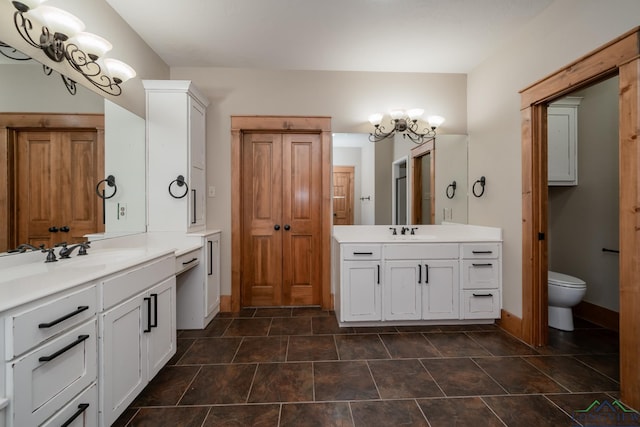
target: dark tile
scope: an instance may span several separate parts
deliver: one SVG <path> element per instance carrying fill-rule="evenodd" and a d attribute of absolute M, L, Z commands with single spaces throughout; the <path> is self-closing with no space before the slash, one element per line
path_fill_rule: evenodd
<path fill-rule="evenodd" d="M 293 308 L 292 312 L 292 316 L 299 316 L 320 317 L 326 317 L 331 315 L 330 312 L 319 307 L 302 307 L 298 308 Z"/>
<path fill-rule="evenodd" d="M 388 359 L 390 356 L 381 341 L 377 334 L 368 334 L 366 335 L 339 335 L 335 336 L 339 358 L 342 360 L 354 360 L 377 359 Z"/>
<path fill-rule="evenodd" d="M 605 329 L 577 329 L 566 335 L 566 339 L 570 341 L 581 349 L 583 354 L 619 354 L 619 336 L 617 332 Z"/>
<path fill-rule="evenodd" d="M 519 357 L 504 357 L 494 358 L 474 358 L 473 360 L 483 369 L 496 381 L 511 394 L 553 393 L 568 391 L 551 379 L 546 375 Z"/>
<path fill-rule="evenodd" d="M 395 334 L 380 334 L 380 337 L 390 354 L 392 358 L 410 358 L 433 357 L 439 357 L 440 353 L 436 349 L 421 333 L 397 333 Z"/>
<path fill-rule="evenodd" d="M 131 405 L 132 407 L 153 406 L 171 406 L 176 405 L 200 369 L 200 366 L 167 366 L 160 370 L 160 371 L 137 397 Z"/>
<path fill-rule="evenodd" d="M 351 406 L 355 427 L 386 426 L 428 427 L 429 425 L 425 419 L 420 409 L 414 400 L 395 400 L 391 401 L 383 401 L 351 402 Z"/>
<path fill-rule="evenodd" d="M 619 385 L 614 381 L 599 373 L 587 366 L 578 362 L 575 358 L 568 356 L 532 356 L 524 359 L 548 375 L 571 392 L 608 391 L 614 391 L 619 389 Z"/>
<path fill-rule="evenodd" d="M 271 318 L 260 318 L 258 319 L 254 318 L 250 319 L 242 318 L 233 319 L 223 336 L 267 336 L 271 322 Z"/>
<path fill-rule="evenodd" d="M 253 308 L 245 308 L 243 309 L 242 309 L 238 312 L 221 312 L 215 317 L 218 318 L 248 318 L 253 317 L 257 309 Z"/>
<path fill-rule="evenodd" d="M 481 356 L 490 355 L 490 353 L 480 345 L 463 333 L 448 332 L 446 333 L 433 333 L 425 335 L 431 344 L 439 351 L 442 356 L 447 357 Z"/>
<path fill-rule="evenodd" d="M 340 327 L 337 320 L 333 315 L 328 317 L 312 317 L 312 330 L 313 334 L 350 334 L 354 333 L 353 328 L 349 327 Z"/>
<path fill-rule="evenodd" d="M 290 318 L 274 318 L 269 333 L 270 336 L 281 335 L 311 335 L 311 317 L 298 317 L 294 318 L 288 317 Z"/>
<path fill-rule="evenodd" d="M 469 396 L 501 394 L 505 394 L 505 392 L 494 380 L 481 370 L 471 359 L 465 358 L 455 358 L 453 359 L 422 359 L 422 362 L 436 382 L 447 396 Z"/>
<path fill-rule="evenodd" d="M 274 404 L 270 405 L 244 405 L 222 406 L 213 406 L 202 427 L 242 427 L 246 426 L 259 427 L 278 427 L 278 423 L 280 414 L 280 404 Z"/>
<path fill-rule="evenodd" d="M 286 404 L 282 405 L 282 409 L 280 427 L 352 427 L 353 425 L 348 403 L 344 402 L 333 402 L 329 403 L 312 403 Z"/>
<path fill-rule="evenodd" d="M 210 409 L 206 407 L 165 407 L 161 408 L 141 408 L 128 425 L 128 427 L 154 427 L 161 426 L 184 427 L 200 427 Z"/>
<path fill-rule="evenodd" d="M 292 312 L 292 308 L 258 308 L 255 313 L 253 317 L 291 317 Z"/>
<path fill-rule="evenodd" d="M 572 423 L 571 418 L 568 416 L 543 396 L 539 395 L 522 395 L 520 396 L 494 396 L 482 398 L 485 402 L 502 420 L 508 427 L 554 426 L 570 426 Z"/>
<path fill-rule="evenodd" d="M 187 339 L 177 338 L 177 346 L 175 355 L 168 361 L 167 365 L 176 365 L 180 359 L 189 348 L 195 341 L 195 339 Z"/>
<path fill-rule="evenodd" d="M 132 408 L 128 408 L 121 414 L 111 426 L 112 427 L 126 427 L 131 419 L 137 414 L 138 410 L 137 408 L 133 409 Z"/>
<path fill-rule="evenodd" d="M 338 359 L 335 341 L 333 336 L 327 335 L 328 336 L 321 335 L 317 336 L 291 336 L 289 339 L 289 345 L 287 355 L 287 361 L 326 361 Z"/>
<path fill-rule="evenodd" d="M 362 361 L 354 361 L 350 362 L 317 362 L 313 363 L 315 388 L 315 401 L 350 400 L 378 399 L 379 397 L 376 387 L 366 362 Z"/>
<path fill-rule="evenodd" d="M 178 365 L 205 364 L 226 363 L 231 362 L 243 338 L 210 338 L 196 339 L 195 341 L 185 353 L 178 362 Z"/>
<path fill-rule="evenodd" d="M 381 399 L 392 399 L 415 398 L 441 396 L 443 395 L 439 388 L 422 364 L 416 359 L 408 360 L 381 360 L 368 362 L 380 395 Z"/>
<path fill-rule="evenodd" d="M 425 415 L 431 427 L 503 427 L 504 425 L 500 420 L 486 405 L 479 397 L 472 397 L 468 398 L 426 399 L 416 400 Z"/>
<path fill-rule="evenodd" d="M 441 325 L 440 330 L 444 332 L 458 332 L 481 331 L 498 331 L 497 325 L 493 324 L 461 324 L 459 325 Z"/>
<path fill-rule="evenodd" d="M 219 404 L 246 403 L 249 392 L 256 369 L 256 364 L 241 365 L 204 365 L 179 403 L 181 405 L 204 405 Z"/>
<path fill-rule="evenodd" d="M 356 333 L 363 334 L 368 334 L 389 333 L 397 333 L 396 327 L 392 326 L 382 326 L 376 327 L 373 326 L 369 327 L 355 327 L 353 328 Z"/>
<path fill-rule="evenodd" d="M 537 353 L 534 349 L 508 334 L 500 331 L 496 331 L 494 332 L 466 332 L 469 336 L 486 349 L 493 355 L 498 356 L 532 355 Z"/>
<path fill-rule="evenodd" d="M 180 338 L 191 338 L 214 337 L 221 337 L 233 319 L 214 318 L 205 329 L 199 330 L 182 330 L 181 333 Z"/>
<path fill-rule="evenodd" d="M 311 363 L 268 363 L 259 365 L 256 374 L 249 398 L 249 402 L 253 403 L 282 402 L 288 402 L 313 401 L 313 371 Z"/>
<path fill-rule="evenodd" d="M 578 317 L 574 317 L 573 320 L 575 329 L 602 329 L 602 326 L 596 324 L 590 321 Z"/>
<path fill-rule="evenodd" d="M 615 354 L 607 354 L 605 355 L 585 355 L 575 356 L 575 358 L 599 372 L 614 380 L 619 382 L 620 378 L 620 374 L 619 355 Z"/>
<path fill-rule="evenodd" d="M 539 354 L 550 355 L 563 355 L 584 354 L 589 352 L 573 341 L 573 332 L 561 331 L 553 328 L 549 328 L 547 345 L 536 349 Z"/>
<path fill-rule="evenodd" d="M 247 337 L 243 339 L 233 360 L 234 363 L 263 362 L 284 362 L 286 356 L 288 341 L 288 337 L 283 336 L 277 337 Z"/>
<path fill-rule="evenodd" d="M 604 420 L 598 420 L 598 412 L 594 411 L 584 412 L 579 412 L 586 410 L 596 401 L 600 403 L 605 402 L 613 403 L 616 400 L 603 393 L 568 393 L 566 394 L 550 394 L 544 395 L 551 401 L 579 422 L 580 420 L 585 421 L 585 417 L 589 416 L 594 417 L 589 425 L 610 425 L 605 423 L 600 423 Z M 616 415 L 609 412 L 606 415 Z M 611 425 L 616 425 L 615 423 Z"/>

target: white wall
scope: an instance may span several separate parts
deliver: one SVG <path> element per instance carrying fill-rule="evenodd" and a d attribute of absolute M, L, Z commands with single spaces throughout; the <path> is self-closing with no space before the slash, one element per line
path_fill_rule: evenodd
<path fill-rule="evenodd" d="M 268 115 L 331 116 L 333 132 L 371 132 L 367 118 L 371 113 L 396 108 L 423 107 L 426 115 L 438 114 L 447 118 L 442 133 L 466 133 L 466 76 L 459 74 L 417 74 L 295 71 L 211 68 L 171 68 L 171 78 L 192 80 L 211 102 L 207 112 L 207 185 L 217 187 L 216 197 L 207 199 L 207 226 L 222 229 L 221 269 L 222 273 L 222 295 L 229 295 L 231 291 L 231 186 L 230 115 Z M 376 163 L 380 158 L 378 151 L 380 144 L 376 144 Z M 376 205 L 376 221 L 382 218 Z M 376 183 L 376 197 L 380 195 Z"/>
<path fill-rule="evenodd" d="M 521 31 L 520 35 L 506 42 L 502 48 L 470 73 L 468 79 L 469 183 L 483 175 L 488 179 L 485 194 L 482 198 L 469 197 L 469 222 L 473 224 L 502 227 L 504 240 L 503 255 L 504 309 L 518 316 L 522 316 L 522 261 L 521 156 L 520 90 L 637 26 L 640 13 L 640 2 L 636 0 L 557 0 Z"/>

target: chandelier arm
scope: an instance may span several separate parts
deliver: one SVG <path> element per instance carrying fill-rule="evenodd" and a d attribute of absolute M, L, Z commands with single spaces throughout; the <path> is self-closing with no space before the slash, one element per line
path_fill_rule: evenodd
<path fill-rule="evenodd" d="M 33 59 L 9 45 L 1 41 L 0 42 L 0 54 L 7 58 L 14 60 L 21 61 L 27 61 Z"/>
<path fill-rule="evenodd" d="M 14 13 L 14 24 L 16 29 L 23 39 L 32 46 L 37 48 L 41 48 L 40 44 L 38 43 L 31 37 L 30 32 L 33 28 L 33 25 L 30 19 L 24 16 L 24 11 L 19 10 Z"/>

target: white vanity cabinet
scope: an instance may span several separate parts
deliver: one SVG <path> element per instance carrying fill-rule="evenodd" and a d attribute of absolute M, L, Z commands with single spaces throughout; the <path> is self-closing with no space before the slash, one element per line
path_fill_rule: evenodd
<path fill-rule="evenodd" d="M 342 284 L 340 298 L 340 311 L 343 321 L 382 321 L 382 292 L 381 245 L 342 245 L 341 251 L 342 263 Z"/>
<path fill-rule="evenodd" d="M 462 269 L 462 285 L 463 291 L 461 301 L 463 309 L 463 317 L 467 319 L 500 318 L 501 302 L 501 245 L 497 243 L 467 243 L 461 245 Z"/>
<path fill-rule="evenodd" d="M 98 426 L 96 394 L 91 392 L 96 387 L 98 364 L 97 343 L 98 339 L 96 310 L 97 306 L 97 295 L 96 286 L 92 284 L 14 308 L 2 315 L 3 332 L 0 337 L 4 336 L 2 353 L 6 368 L 0 379 L 6 374 L 6 381 L 1 382 L 0 391 L 4 390 L 6 384 L 6 406 L 0 412 L 4 416 L 0 425 L 11 427 L 46 425 L 62 425 L 69 420 L 77 426 Z"/>
<path fill-rule="evenodd" d="M 100 418 L 100 426 L 110 426 L 175 353 L 176 349 L 176 311 L 175 259 L 172 255 L 131 269 L 102 281 L 101 288 L 103 312 L 99 314 L 101 341 L 100 346 L 101 363 L 99 376 L 101 413 Z"/>
<path fill-rule="evenodd" d="M 385 261 L 384 272 L 384 320 L 420 320 L 443 319 L 459 319 L 458 244 L 390 244 L 384 246 Z"/>
<path fill-rule="evenodd" d="M 176 262 L 177 286 L 177 329 L 204 329 L 220 310 L 220 231 L 215 231 L 201 235 L 202 243 L 201 248 L 178 257 Z"/>
<path fill-rule="evenodd" d="M 206 210 L 206 148 L 206 109 L 208 102 L 190 81 L 174 80 L 143 80 L 146 93 L 146 108 L 147 142 L 149 147 L 148 182 L 148 231 L 177 231 L 190 232 L 203 230 L 205 226 Z M 179 176 L 183 178 L 185 185 L 180 185 Z"/>

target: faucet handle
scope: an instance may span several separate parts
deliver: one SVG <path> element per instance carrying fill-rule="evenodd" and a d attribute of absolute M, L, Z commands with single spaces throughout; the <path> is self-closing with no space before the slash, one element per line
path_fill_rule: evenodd
<path fill-rule="evenodd" d="M 46 258 L 45 263 L 56 262 L 58 261 L 54 253 L 55 247 L 53 248 L 48 248 L 50 249 L 42 248 L 41 252 L 42 251 L 43 253 L 47 253 L 47 257 Z"/>
<path fill-rule="evenodd" d="M 419 229 L 417 228 L 419 227 L 412 227 L 411 230 L 411 235 L 415 235 L 415 230 Z"/>
<path fill-rule="evenodd" d="M 397 235 L 397 229 L 394 227 L 389 227 L 390 230 L 392 230 L 392 235 Z"/>

